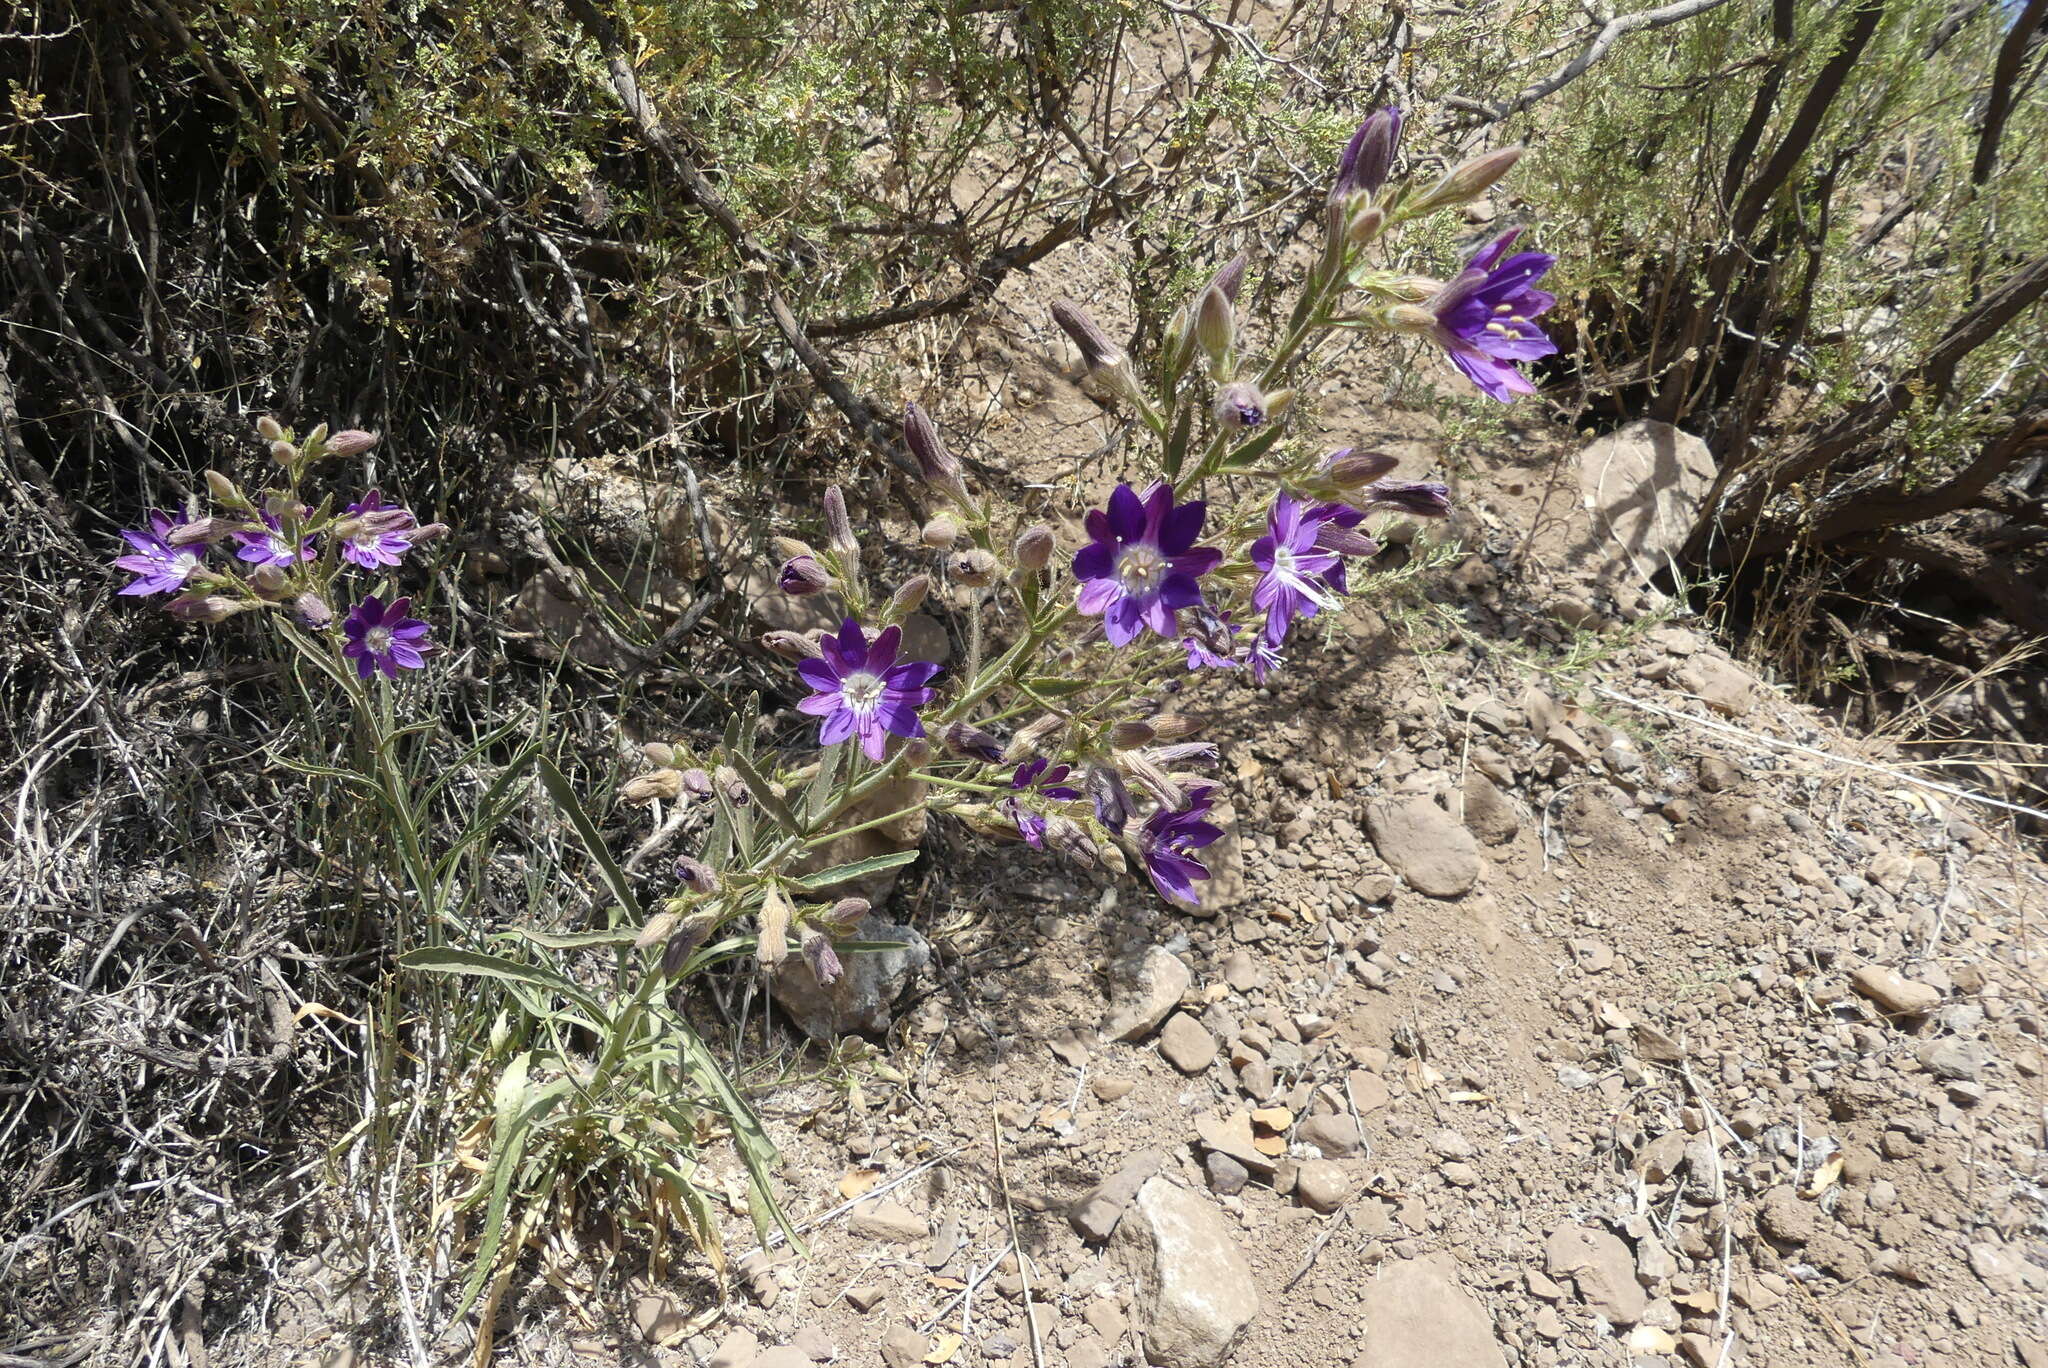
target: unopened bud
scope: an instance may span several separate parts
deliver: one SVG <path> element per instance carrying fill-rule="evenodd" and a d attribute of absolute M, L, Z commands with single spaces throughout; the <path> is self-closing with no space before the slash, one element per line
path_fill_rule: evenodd
<path fill-rule="evenodd" d="M 822 653 L 818 646 L 802 634 L 786 630 L 774 630 L 763 633 L 758 640 L 763 649 L 789 660 L 798 661 L 817 657 Z"/>
<path fill-rule="evenodd" d="M 1049 307 L 1052 318 L 1074 343 L 1090 370 L 1099 370 L 1115 366 L 1126 359 L 1125 354 L 1077 303 L 1062 296 L 1053 300 Z"/>
<path fill-rule="evenodd" d="M 660 971 L 663 976 L 671 977 L 680 972 L 694 953 L 709 937 L 718 924 L 718 912 L 710 910 L 699 912 L 683 919 L 675 928 L 664 948 Z"/>
<path fill-rule="evenodd" d="M 337 522 L 329 529 L 330 535 L 342 541 L 350 541 L 366 530 L 366 519 L 358 517 L 348 517 Z"/>
<path fill-rule="evenodd" d="M 1120 834 L 1135 812 L 1135 805 L 1120 773 L 1110 765 L 1090 766 L 1086 776 L 1085 786 L 1098 821 L 1113 834 Z"/>
<path fill-rule="evenodd" d="M 1419 304 L 1403 302 L 1392 305 L 1381 311 L 1382 322 L 1392 331 L 1404 333 L 1427 335 L 1434 334 L 1438 327 L 1437 317 L 1432 310 Z"/>
<path fill-rule="evenodd" d="M 674 768 L 678 756 L 675 748 L 671 744 L 659 741 L 646 743 L 640 748 L 644 757 L 657 766 Z"/>
<path fill-rule="evenodd" d="M 1070 819 L 1056 815 L 1046 817 L 1045 841 L 1083 866 L 1094 867 L 1100 863 L 1100 848 L 1084 829 Z"/>
<path fill-rule="evenodd" d="M 326 443 L 326 454 L 333 457 L 346 458 L 361 454 L 373 448 L 380 440 L 380 433 L 356 429 L 347 429 L 333 435 Z"/>
<path fill-rule="evenodd" d="M 828 986 L 843 975 L 843 967 L 829 937 L 817 928 L 806 926 L 800 932 L 800 950 L 805 963 L 820 987 Z"/>
<path fill-rule="evenodd" d="M 823 565 L 809 555 L 799 555 L 785 562 L 778 573 L 778 585 L 782 592 L 793 597 L 808 596 L 831 588 L 834 582 L 833 578 Z"/>
<path fill-rule="evenodd" d="M 280 602 L 290 596 L 287 577 L 281 568 L 272 564 L 261 564 L 249 573 L 248 580 L 252 589 L 259 597 L 272 602 Z"/>
<path fill-rule="evenodd" d="M 1332 485 L 1345 490 L 1356 489 L 1386 476 L 1397 466 L 1396 458 L 1380 452 L 1343 448 L 1330 453 L 1323 461 L 1322 474 Z"/>
<path fill-rule="evenodd" d="M 683 790 L 698 798 L 707 798 L 713 796 L 714 788 L 711 776 L 702 768 L 692 767 L 682 771 L 681 780 Z"/>
<path fill-rule="evenodd" d="M 206 515 L 174 527 L 165 538 L 168 544 L 179 547 L 210 543 L 226 538 L 235 530 L 232 525 Z"/>
<path fill-rule="evenodd" d="M 679 918 L 674 911 L 662 911 L 649 919 L 633 942 L 634 949 L 643 951 L 666 940 Z"/>
<path fill-rule="evenodd" d="M 708 865 L 692 857 L 682 856 L 675 861 L 675 873 L 678 880 L 683 886 L 692 892 L 704 895 L 716 893 L 721 885 L 717 873 Z"/>
<path fill-rule="evenodd" d="M 329 425 L 325 422 L 320 422 L 312 431 L 307 434 L 303 444 L 308 450 L 323 448 L 329 433 Z"/>
<path fill-rule="evenodd" d="M 415 546 L 438 538 L 447 534 L 450 530 L 448 524 L 436 522 L 417 526 L 407 531 L 407 540 Z"/>
<path fill-rule="evenodd" d="M 1214 768 L 1220 759 L 1217 745 L 1209 742 L 1188 742 L 1184 741 L 1158 747 L 1153 751 L 1153 759 L 1164 765 L 1196 764 L 1208 768 Z"/>
<path fill-rule="evenodd" d="M 1413 212 L 1419 213 L 1471 201 L 1483 193 L 1519 161 L 1526 149 L 1519 144 L 1479 154 L 1456 166 L 1414 203 Z"/>
<path fill-rule="evenodd" d="M 887 622 L 899 622 L 923 605 L 931 587 L 930 577 L 919 573 L 903 583 L 893 594 L 885 610 L 884 617 Z"/>
<path fill-rule="evenodd" d="M 957 458 L 947 449 L 931 419 L 919 405 L 912 401 L 906 404 L 904 427 L 905 444 L 917 461 L 924 478 L 932 487 L 964 508 L 972 506 L 962 477 L 962 468 Z"/>
<path fill-rule="evenodd" d="M 913 738 L 903 743 L 900 751 L 906 765 L 913 769 L 919 769 L 931 762 L 934 752 L 930 742 L 924 738 Z"/>
<path fill-rule="evenodd" d="M 1265 398 L 1257 386 L 1249 382 L 1240 381 L 1221 386 L 1214 401 L 1213 414 L 1217 425 L 1227 431 L 1241 431 L 1257 427 L 1266 422 L 1268 417 Z"/>
<path fill-rule="evenodd" d="M 281 441 L 286 439 L 286 430 L 273 416 L 263 415 L 256 420 L 256 428 L 260 436 L 267 442 Z"/>
<path fill-rule="evenodd" d="M 1179 713 L 1162 713 L 1149 720 L 1156 739 L 1162 742 L 1174 742 L 1198 734 L 1205 725 L 1202 719 Z"/>
<path fill-rule="evenodd" d="M 801 557 L 815 558 L 817 553 L 808 543 L 796 538 L 777 535 L 770 538 L 770 548 L 778 561 L 785 561 Z"/>
<path fill-rule="evenodd" d="M 1109 735 L 1110 743 L 1113 747 L 1122 750 L 1147 745 L 1155 739 L 1155 729 L 1145 721 L 1133 719 L 1116 722 L 1111 728 Z"/>
<path fill-rule="evenodd" d="M 216 500 L 235 506 L 243 506 L 246 502 L 240 491 L 230 479 L 219 471 L 207 470 L 203 475 L 209 491 Z"/>
<path fill-rule="evenodd" d="M 183 594 L 173 600 L 165 607 L 168 614 L 179 621 L 206 623 L 218 623 L 239 612 L 245 611 L 253 605 L 219 594 Z"/>
<path fill-rule="evenodd" d="M 959 553 L 951 557 L 948 564 L 949 573 L 960 583 L 973 587 L 981 587 L 992 583 L 1001 568 L 992 552 L 977 547 Z"/>
<path fill-rule="evenodd" d="M 787 941 L 792 909 L 776 885 L 769 884 L 759 915 L 759 926 L 755 956 L 763 971 L 774 973 L 789 955 Z"/>
<path fill-rule="evenodd" d="M 334 613 L 331 606 L 318 592 L 308 591 L 301 594 L 294 602 L 294 606 L 302 623 L 311 628 L 322 629 L 333 623 Z"/>
<path fill-rule="evenodd" d="M 624 784 L 620 790 L 623 801 L 634 803 L 675 800 L 682 791 L 680 772 L 671 768 L 663 768 L 638 776 Z"/>
<path fill-rule="evenodd" d="M 269 455 L 275 464 L 288 467 L 298 459 L 299 450 L 290 443 L 282 440 L 269 443 Z"/>
<path fill-rule="evenodd" d="M 1003 759 L 1003 748 L 993 736 L 979 728 L 965 722 L 956 721 L 943 727 L 940 732 L 940 741 L 951 751 L 964 757 L 995 763 Z"/>
<path fill-rule="evenodd" d="M 1271 392 L 1265 396 L 1265 413 L 1268 422 L 1279 422 L 1292 410 L 1297 392 L 1291 388 L 1283 388 Z"/>
<path fill-rule="evenodd" d="M 1195 307 L 1192 323 L 1194 340 L 1208 356 L 1212 367 L 1219 369 L 1225 365 L 1234 346 L 1235 336 L 1234 310 L 1228 296 L 1220 289 L 1212 285 L 1204 290 Z"/>
<path fill-rule="evenodd" d="M 1390 298 L 1409 303 L 1420 303 L 1432 299 L 1445 288 L 1444 282 L 1422 276 L 1411 275 L 1395 277 L 1378 286 L 1378 292 Z"/>
<path fill-rule="evenodd" d="M 1230 303 L 1236 304 L 1247 265 L 1247 255 L 1241 250 L 1215 273 L 1204 290 L 1215 289 L 1221 292 Z"/>
<path fill-rule="evenodd" d="M 1375 194 L 1383 187 L 1389 175 L 1402 128 L 1402 117 L 1397 107 L 1377 110 L 1361 123 L 1341 155 L 1331 194 L 1331 200 L 1339 200 L 1358 193 Z"/>
<path fill-rule="evenodd" d="M 1374 508 L 1395 510 L 1423 517 L 1445 517 L 1449 511 L 1449 491 L 1446 484 L 1435 482 L 1381 480 L 1366 488 L 1365 492 Z"/>
<path fill-rule="evenodd" d="M 852 933 L 870 912 L 871 904 L 866 898 L 848 897 L 839 900 L 822 916 L 821 921 L 842 934 Z"/>
<path fill-rule="evenodd" d="M 716 768 L 713 776 L 716 787 L 722 796 L 734 807 L 745 807 L 751 804 L 751 795 L 744 781 L 733 767 L 722 765 Z"/>
<path fill-rule="evenodd" d="M 828 541 L 832 550 L 846 557 L 858 556 L 859 547 L 851 527 L 844 498 L 839 486 L 835 484 L 827 487 L 822 500 L 828 532 Z"/>
<path fill-rule="evenodd" d="M 1386 212 L 1377 206 L 1371 206 L 1350 217 L 1346 232 L 1347 241 L 1355 248 L 1362 248 L 1377 238 L 1383 229 L 1386 221 Z"/>
<path fill-rule="evenodd" d="M 1043 715 L 1015 734 L 1003 753 L 1003 760 L 1010 762 L 1020 761 L 1037 753 L 1041 744 L 1065 725 L 1066 719 L 1057 714 L 1048 713 Z"/>
<path fill-rule="evenodd" d="M 1382 547 L 1375 539 L 1353 527 L 1345 527 L 1333 521 L 1324 523 L 1317 533 L 1314 544 L 1320 549 L 1344 557 L 1370 557 L 1378 554 Z"/>
<path fill-rule="evenodd" d="M 1019 533 L 1013 545 L 1013 558 L 1019 567 L 1034 574 L 1045 569 L 1056 550 L 1056 539 L 1050 527 L 1041 524 L 1030 527 Z"/>
<path fill-rule="evenodd" d="M 921 534 L 924 544 L 934 549 L 943 550 L 950 549 L 960 536 L 961 530 L 959 524 L 948 514 L 942 513 L 933 517 L 924 525 Z"/>

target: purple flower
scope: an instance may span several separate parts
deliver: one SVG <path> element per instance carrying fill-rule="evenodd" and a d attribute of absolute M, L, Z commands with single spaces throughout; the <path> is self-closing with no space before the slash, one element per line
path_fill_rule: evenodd
<path fill-rule="evenodd" d="M 1177 611 L 1203 603 L 1198 579 L 1221 563 L 1221 553 L 1213 548 L 1193 546 L 1205 520 L 1205 504 L 1198 500 L 1175 506 L 1171 487 L 1158 481 L 1141 497 L 1127 484 L 1120 484 L 1108 500 L 1107 510 L 1090 510 L 1084 523 L 1092 542 L 1075 553 L 1072 564 L 1076 578 L 1084 582 L 1077 599 L 1080 613 L 1103 616 L 1105 634 L 1113 645 L 1126 646 L 1146 627 L 1169 640 L 1178 636 Z"/>
<path fill-rule="evenodd" d="M 1502 260 L 1503 254 L 1519 233 L 1520 229 L 1509 231 L 1475 252 L 1459 275 L 1446 284 L 1426 306 L 1435 319 L 1435 336 L 1458 368 L 1483 392 L 1500 402 L 1511 402 L 1515 394 L 1534 393 L 1534 386 L 1511 364 L 1557 353 L 1558 347 L 1532 320 L 1555 304 L 1555 296 L 1534 287 L 1557 259 L 1549 254 L 1525 251 Z"/>
<path fill-rule="evenodd" d="M 1323 610 L 1338 607 L 1328 575 L 1333 569 L 1342 574 L 1341 558 L 1317 545 L 1321 528 L 1339 505 L 1326 505 L 1306 511 L 1292 495 L 1284 491 L 1276 496 L 1269 518 L 1269 533 L 1254 543 L 1249 556 L 1263 573 L 1253 592 L 1253 603 L 1266 612 L 1265 638 L 1275 646 L 1285 640 L 1296 617 L 1312 617 Z"/>
<path fill-rule="evenodd" d="M 1180 905 L 1192 907 L 1200 904 L 1192 881 L 1210 877 L 1207 869 L 1188 852 L 1207 846 L 1224 836 L 1222 830 L 1206 820 L 1212 804 L 1213 785 L 1188 789 L 1188 806 L 1176 812 L 1161 808 L 1147 820 L 1139 840 L 1139 852 L 1150 878 L 1163 896 Z"/>
<path fill-rule="evenodd" d="M 343 648 L 344 656 L 355 660 L 358 675 L 366 681 L 380 668 L 389 679 L 397 679 L 399 669 L 418 669 L 424 664 L 424 653 L 432 648 L 426 641 L 428 623 L 407 616 L 411 598 L 399 598 L 387 606 L 375 595 L 369 595 L 358 603 L 343 622 L 343 632 L 348 639 Z"/>
<path fill-rule="evenodd" d="M 1278 644 L 1270 641 L 1262 634 L 1253 638 L 1246 651 L 1246 660 L 1249 665 L 1255 683 L 1264 685 L 1269 675 L 1285 664 L 1285 657 L 1279 653 Z"/>
<path fill-rule="evenodd" d="M 1081 797 L 1080 791 L 1064 783 L 1070 772 L 1070 766 L 1061 765 L 1048 769 L 1049 760 L 1037 758 L 1019 765 L 1012 778 L 1011 787 L 1017 790 L 1035 790 L 1045 797 L 1063 801 L 1072 801 Z M 1043 816 L 1026 808 L 1014 798 L 1003 799 L 1002 807 L 1015 823 L 1024 839 L 1035 848 L 1041 848 L 1048 823 Z"/>
<path fill-rule="evenodd" d="M 153 510 L 148 516 L 148 530 L 123 530 L 120 534 L 132 549 L 132 554 L 120 556 L 113 563 L 115 567 L 136 575 L 136 579 L 117 592 L 122 596 L 140 596 L 179 592 L 202 563 L 205 548 L 203 543 L 193 546 L 175 545 L 169 540 L 177 529 L 190 525 L 192 520 L 182 514 L 174 516 Z"/>
<path fill-rule="evenodd" d="M 1112 833 L 1120 834 L 1134 812 L 1134 805 L 1121 773 L 1110 765 L 1091 765 L 1087 771 L 1085 782 L 1097 820 Z"/>
<path fill-rule="evenodd" d="M 1197 623 L 1194 629 L 1182 638 L 1181 643 L 1187 653 L 1187 668 L 1191 671 L 1202 668 L 1237 668 L 1238 664 L 1231 656 L 1231 638 L 1239 630 L 1236 624 L 1208 609 L 1205 604 L 1197 607 Z"/>
<path fill-rule="evenodd" d="M 349 504 L 347 515 L 361 523 L 361 528 L 343 541 L 340 554 L 347 561 L 368 570 L 398 566 L 412 546 L 411 532 L 416 527 L 416 518 L 409 511 L 383 502 L 378 489 L 370 489 L 358 503 Z"/>
<path fill-rule="evenodd" d="M 816 692 L 798 703 L 799 711 L 821 718 L 820 745 L 832 745 L 858 734 L 864 754 L 872 761 L 882 761 L 889 732 L 908 739 L 926 735 L 916 709 L 931 699 L 934 691 L 924 686 L 942 669 L 937 663 L 918 661 L 896 664 L 902 629 L 894 625 L 881 631 L 870 645 L 859 623 L 848 617 L 837 637 L 827 633 L 820 640 L 822 656 L 798 662 L 798 671 Z"/>
<path fill-rule="evenodd" d="M 1357 192 L 1375 194 L 1385 184 L 1399 140 L 1403 121 L 1398 107 L 1388 107 L 1377 111 L 1362 122 L 1341 155 L 1330 196 L 1333 203 Z"/>
<path fill-rule="evenodd" d="M 236 532 L 234 536 L 241 545 L 236 558 L 255 566 L 270 565 L 288 569 L 296 561 L 310 561 L 315 555 L 312 538 L 302 539 L 296 557 L 284 539 L 282 525 L 276 516 L 267 512 L 262 514 L 263 530 L 248 529 Z"/>

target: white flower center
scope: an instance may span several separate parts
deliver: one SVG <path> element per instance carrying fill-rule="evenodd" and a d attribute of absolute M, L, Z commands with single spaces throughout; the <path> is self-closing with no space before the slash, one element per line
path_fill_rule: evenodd
<path fill-rule="evenodd" d="M 1169 570 L 1169 564 L 1158 548 L 1147 543 L 1134 543 L 1124 548 L 1119 555 L 1116 566 L 1117 577 L 1126 593 L 1136 595 L 1150 594 L 1158 590 Z"/>
<path fill-rule="evenodd" d="M 1273 568 L 1276 572 L 1286 575 L 1292 575 L 1296 569 L 1296 558 L 1293 549 L 1283 545 L 1276 545 L 1273 554 Z"/>
<path fill-rule="evenodd" d="M 181 577 L 188 577 L 200 565 L 200 557 L 194 552 L 182 549 L 173 556 L 170 569 Z"/>
<path fill-rule="evenodd" d="M 365 634 L 364 641 L 367 649 L 376 654 L 389 654 L 393 643 L 393 632 L 389 627 L 377 626 L 369 629 Z"/>
<path fill-rule="evenodd" d="M 858 715 L 864 716 L 874 711 L 880 700 L 884 686 L 882 679 L 871 672 L 857 671 L 844 677 L 841 682 L 841 693 L 850 709 Z"/>

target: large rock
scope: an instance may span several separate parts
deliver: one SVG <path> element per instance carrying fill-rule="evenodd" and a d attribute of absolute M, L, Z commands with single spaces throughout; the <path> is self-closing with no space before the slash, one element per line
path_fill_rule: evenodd
<path fill-rule="evenodd" d="M 1488 845 L 1502 844 L 1512 840 L 1520 830 L 1520 819 L 1511 800 L 1484 774 L 1475 769 L 1466 775 L 1462 791 L 1463 820 L 1467 828 Z"/>
<path fill-rule="evenodd" d="M 1394 1263 L 1364 1289 L 1362 1311 L 1365 1339 L 1357 1362 L 1370 1368 L 1506 1368 L 1488 1313 L 1462 1287 L 1452 1258 L 1437 1254 Z"/>
<path fill-rule="evenodd" d="M 1473 834 L 1426 796 L 1377 798 L 1365 810 L 1368 829 L 1382 859 L 1416 889 L 1433 897 L 1455 898 L 1470 890 L 1481 872 L 1481 861 Z"/>
<path fill-rule="evenodd" d="M 876 1035 L 888 1030 L 893 1018 L 893 1007 L 913 977 L 930 961 L 929 944 L 915 929 L 869 914 L 858 923 L 856 940 L 892 944 L 887 950 L 841 952 L 843 973 L 829 985 L 820 985 L 804 957 L 793 955 L 784 961 L 772 982 L 773 996 L 796 1024 L 812 1039 L 829 1042 L 850 1034 Z"/>
<path fill-rule="evenodd" d="M 1553 1280 L 1572 1279 L 1586 1308 L 1616 1326 L 1634 1325 L 1642 1316 L 1648 1300 L 1636 1277 L 1636 1261 L 1627 1244 L 1611 1233 L 1583 1226 L 1564 1224 L 1553 1230 L 1546 1241 L 1546 1271 Z"/>
<path fill-rule="evenodd" d="M 1578 567 L 1599 577 L 1637 583 L 1650 579 L 1683 547 L 1715 478 L 1716 465 L 1704 441 L 1660 421 L 1635 420 L 1588 445 L 1577 456 L 1582 504 L 1592 517 L 1591 546 L 1574 549 Z"/>
<path fill-rule="evenodd" d="M 1107 1039 L 1136 1042 L 1152 1034 L 1177 1006 L 1193 981 L 1186 963 L 1160 946 L 1151 946 L 1138 957 L 1121 959 L 1112 968 L 1112 1000 L 1100 1030 Z"/>
<path fill-rule="evenodd" d="M 1208 1197 L 1183 1187 L 1162 1175 L 1146 1180 L 1116 1229 L 1110 1245 L 1114 1258 L 1139 1284 L 1135 1307 L 1148 1361 L 1160 1368 L 1220 1368 L 1260 1308 L 1252 1271 L 1230 1228 Z"/>

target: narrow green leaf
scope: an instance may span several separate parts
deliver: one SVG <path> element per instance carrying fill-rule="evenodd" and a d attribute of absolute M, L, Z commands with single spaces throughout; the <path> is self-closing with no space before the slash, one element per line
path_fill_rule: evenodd
<path fill-rule="evenodd" d="M 807 793 L 805 805 L 810 824 L 815 825 L 823 816 L 831 801 L 846 754 L 850 748 L 843 744 L 825 748 L 821 755 L 817 773 Z"/>
<path fill-rule="evenodd" d="M 1173 429 L 1165 448 L 1164 459 L 1164 474 L 1169 482 L 1176 480 L 1181 472 L 1190 439 L 1193 404 L 1181 403 L 1178 408 Z"/>
<path fill-rule="evenodd" d="M 758 1201 L 762 1214 L 773 1219 L 799 1254 L 805 1251 L 799 1235 L 775 1201 L 772 1171 L 780 1155 L 745 1098 L 738 1092 L 704 1042 L 687 1023 L 677 1021 L 677 1034 L 688 1074 L 697 1085 L 716 1100 L 720 1112 L 732 1130 L 734 1139 L 750 1178 L 749 1194 L 750 1208 Z"/>
<path fill-rule="evenodd" d="M 1244 468 L 1254 464 L 1270 450 L 1280 439 L 1284 431 L 1284 425 L 1274 424 L 1227 455 L 1224 462 L 1226 468 Z"/>
<path fill-rule="evenodd" d="M 702 848 L 701 860 L 715 870 L 722 870 L 731 861 L 733 828 L 729 817 L 721 806 L 713 822 Z"/>
<path fill-rule="evenodd" d="M 784 798 L 776 794 L 769 782 L 745 756 L 735 753 L 727 758 L 758 804 L 788 831 L 800 834 L 807 830 L 790 808 Z"/>
<path fill-rule="evenodd" d="M 521 940 L 549 949 L 575 949 L 630 944 L 637 938 L 638 929 L 629 927 L 575 932 L 549 932 L 516 927 L 510 929 L 508 934 Z"/>
<path fill-rule="evenodd" d="M 610 854 L 595 823 L 580 803 L 572 786 L 550 758 L 542 757 L 537 761 L 540 780 L 558 809 L 575 830 L 627 923 L 637 926 L 644 923 L 646 917 L 624 873 Z M 615 913 L 613 925 L 619 924 Z"/>
<path fill-rule="evenodd" d="M 1075 695 L 1097 685 L 1101 681 L 1089 679 L 1067 679 L 1047 677 L 1038 677 L 1027 681 L 1025 686 L 1033 693 L 1043 697 L 1054 698 Z"/>
<path fill-rule="evenodd" d="M 920 853 L 917 849 L 869 857 L 790 880 L 794 885 L 809 891 L 814 891 L 904 866 L 916 860 Z"/>
<path fill-rule="evenodd" d="M 482 952 L 451 947 L 428 947 L 407 952 L 397 959 L 400 966 L 413 971 L 495 979 L 538 989 L 570 1000 L 601 1021 L 606 1015 L 596 1000 L 587 990 L 549 969 Z"/>

